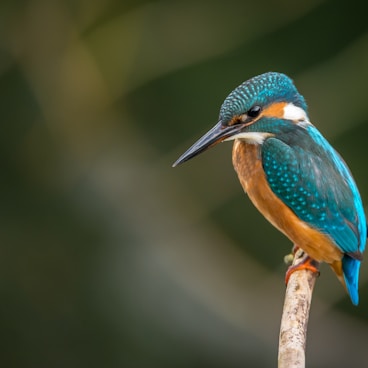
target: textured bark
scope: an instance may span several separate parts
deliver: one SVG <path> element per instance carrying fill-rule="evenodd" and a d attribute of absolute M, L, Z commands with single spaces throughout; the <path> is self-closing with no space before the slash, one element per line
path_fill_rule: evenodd
<path fill-rule="evenodd" d="M 279 341 L 278 368 L 305 368 L 305 354 L 307 329 L 309 314 L 313 290 L 318 273 L 303 269 L 295 271 L 291 275 L 287 286 L 281 323 Z M 303 262 L 309 256 L 300 249 L 298 249 L 293 260 L 292 266 L 295 266 Z M 317 261 L 314 266 L 318 267 Z"/>

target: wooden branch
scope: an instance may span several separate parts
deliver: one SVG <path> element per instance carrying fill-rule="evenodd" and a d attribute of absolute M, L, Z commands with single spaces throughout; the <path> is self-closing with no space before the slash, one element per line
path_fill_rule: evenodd
<path fill-rule="evenodd" d="M 305 368 L 305 354 L 307 330 L 308 321 L 313 289 L 318 273 L 305 269 L 294 271 L 290 276 L 286 291 L 280 330 L 279 341 L 278 368 Z M 304 262 L 308 255 L 299 248 L 296 253 L 291 266 L 296 266 Z M 313 264 L 318 268 L 318 263 Z"/>

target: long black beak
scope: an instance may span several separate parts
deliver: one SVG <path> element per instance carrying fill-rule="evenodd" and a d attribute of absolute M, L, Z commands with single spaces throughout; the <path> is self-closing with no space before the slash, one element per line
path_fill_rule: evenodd
<path fill-rule="evenodd" d="M 173 167 L 177 166 L 187 161 L 203 152 L 208 149 L 223 141 L 233 135 L 241 129 L 243 125 L 235 125 L 229 126 L 223 125 L 222 121 L 219 121 L 214 127 L 203 136 L 195 143 L 182 155 L 179 158 L 173 165 Z"/>

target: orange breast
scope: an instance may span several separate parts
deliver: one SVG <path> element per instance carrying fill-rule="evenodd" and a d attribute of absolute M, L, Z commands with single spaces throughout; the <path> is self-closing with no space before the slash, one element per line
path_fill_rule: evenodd
<path fill-rule="evenodd" d="M 236 140 L 233 147 L 233 164 L 242 186 L 253 203 L 266 219 L 289 238 L 293 243 L 301 248 L 310 256 L 318 262 L 322 261 L 330 264 L 334 268 L 335 272 L 341 272 L 341 267 L 342 252 L 337 248 L 329 237 L 312 228 L 306 223 L 299 219 L 290 208 L 285 205 L 272 191 L 268 185 L 262 165 L 260 153 L 261 153 L 261 146 L 254 144 L 248 144 L 244 141 Z M 335 270 L 337 266 L 340 270 Z"/>

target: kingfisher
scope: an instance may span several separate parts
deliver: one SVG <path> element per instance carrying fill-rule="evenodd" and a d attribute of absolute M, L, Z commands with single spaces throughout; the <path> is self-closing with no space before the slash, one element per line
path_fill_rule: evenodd
<path fill-rule="evenodd" d="M 269 72 L 247 80 L 232 91 L 226 98 L 221 107 L 217 124 L 188 149 L 172 166 L 176 166 L 192 158 L 223 141 L 233 141 L 232 160 L 240 182 L 252 202 L 268 221 L 293 242 L 294 246 L 302 249 L 309 256 L 297 269 L 308 269 L 318 272 L 314 262 L 324 262 L 329 264 L 348 293 L 353 304 L 357 305 L 359 301 L 358 286 L 360 266 L 367 239 L 367 225 L 360 193 L 349 169 L 343 159 L 310 121 L 306 101 L 296 88 L 292 80 L 285 73 Z"/>

